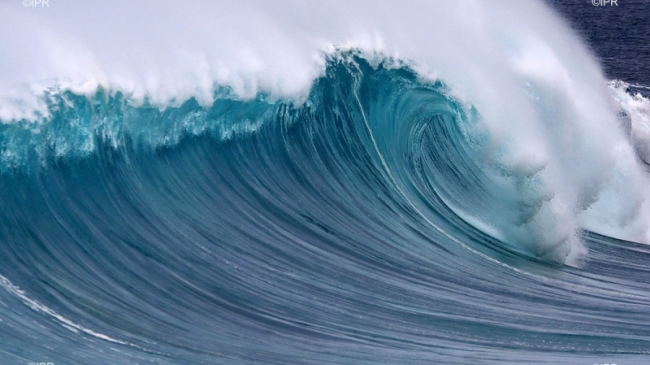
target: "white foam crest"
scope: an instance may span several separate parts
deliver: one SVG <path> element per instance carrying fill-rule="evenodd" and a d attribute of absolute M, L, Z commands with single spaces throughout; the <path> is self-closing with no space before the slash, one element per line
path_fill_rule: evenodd
<path fill-rule="evenodd" d="M 621 233 L 628 239 L 648 240 L 642 227 L 650 212 L 644 191 L 648 181 L 616 116 L 618 106 L 610 94 L 598 64 L 568 26 L 540 1 L 403 1 L 335 0 L 324 2 L 255 0 L 239 2 L 197 0 L 192 2 L 143 0 L 139 1 L 86 2 L 80 1 L 51 2 L 49 8 L 25 8 L 20 1 L 0 2 L 0 47 L 7 51 L 0 60 L 0 118 L 5 122 L 25 118 L 34 120 L 48 112 L 37 95 L 45 80 L 79 93 L 91 94 L 99 87 L 122 92 L 135 101 L 146 99 L 155 104 L 167 105 L 181 102 L 194 95 L 203 105 L 211 103 L 216 86 L 229 86 L 238 97 L 249 98 L 262 91 L 284 98 L 304 99 L 314 78 L 324 70 L 324 55 L 335 49 L 351 47 L 411 61 L 424 77 L 444 79 L 458 97 L 475 106 L 481 115 L 481 127 L 489 134 L 492 145 L 486 156 L 507 174 L 504 181 L 517 196 L 512 204 L 531 207 L 535 213 L 522 224 L 502 224 L 501 232 L 516 244 L 523 242 L 561 262 L 584 252 L 575 233 L 581 226 Z M 648 123 L 633 125 L 636 146 L 649 146 Z M 633 120 L 643 120 L 645 101 L 627 98 L 622 103 L 634 111 Z"/>
<path fill-rule="evenodd" d="M 6 278 L 0 274 L 0 285 L 6 289 L 10 293 L 18 297 L 28 306 L 33 310 L 50 316 L 59 322 L 60 322 L 63 327 L 75 333 L 82 332 L 93 337 L 110 342 L 138 347 L 132 344 L 112 338 L 108 336 L 94 331 L 78 324 L 64 317 L 48 307 L 28 297 L 26 293 L 12 283 Z"/>
<path fill-rule="evenodd" d="M 98 86 L 121 91 L 135 99 L 147 98 L 155 103 L 181 102 L 194 95 L 206 104 L 212 100 L 215 84 L 231 86 L 237 95 L 246 98 L 263 91 L 286 97 L 304 97 L 314 78 L 323 71 L 325 53 L 337 48 L 354 47 L 418 61 L 422 69 L 445 77 L 449 82 L 479 86 L 472 94 L 482 93 L 493 75 L 508 75 L 503 69 L 504 36 L 512 31 L 494 23 L 504 20 L 503 12 L 512 16 L 507 23 L 517 23 L 510 28 L 526 28 L 526 22 L 517 21 L 522 8 L 531 14 L 522 14 L 532 19 L 540 4 L 532 3 L 527 7 L 500 0 L 489 4 L 474 0 L 447 2 L 412 1 L 407 3 L 393 0 L 378 2 L 365 0 L 347 1 L 339 0 L 322 3 L 283 0 L 235 2 L 198 0 L 193 2 L 144 0 L 136 3 L 123 1 L 92 3 L 84 1 L 56 2 L 45 8 L 24 7 L 20 1 L 0 2 L 0 48 L 10 51 L 0 61 L 0 91 L 26 83 L 40 83 L 44 80 L 56 80 L 65 88 L 86 92 Z M 0 95 L 0 114 L 14 120 L 21 107 Z M 13 104 L 14 113 L 6 113 L 7 104 Z"/>
<path fill-rule="evenodd" d="M 650 99 L 646 98 L 639 92 L 635 92 L 633 88 L 642 89 L 650 89 L 639 85 L 633 85 L 617 80 L 610 82 L 610 88 L 614 97 L 619 104 L 622 112 L 621 117 L 629 130 L 630 136 L 640 156 L 646 163 L 650 164 Z"/>
<path fill-rule="evenodd" d="M 650 184 L 647 171 L 647 165 L 650 160 L 650 100 L 639 93 L 630 90 L 641 87 L 632 85 L 616 80 L 609 83 L 609 90 L 614 97 L 616 108 L 622 130 L 626 132 L 626 139 L 619 139 L 607 141 L 608 145 L 614 151 L 615 163 L 611 178 L 601 193 L 599 199 L 592 208 L 583 213 L 584 226 L 591 230 L 627 240 L 650 243 L 650 229 L 648 225 L 650 221 L 650 192 L 647 188 Z"/>

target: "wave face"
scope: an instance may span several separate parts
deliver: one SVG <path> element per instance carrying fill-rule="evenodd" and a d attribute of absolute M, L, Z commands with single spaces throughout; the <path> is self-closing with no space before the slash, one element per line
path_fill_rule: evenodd
<path fill-rule="evenodd" d="M 3 363 L 106 364 L 505 364 L 646 363 L 650 357 L 650 306 L 648 165 L 650 161 L 650 100 L 643 94 L 649 87 L 616 80 L 607 84 L 590 55 L 573 35 L 547 31 L 549 25 L 568 32 L 550 11 L 536 3 L 493 2 L 494 9 L 472 2 L 442 5 L 447 14 L 432 26 L 461 31 L 451 40 L 432 40 L 432 50 L 412 53 L 399 32 L 366 42 L 352 37 L 347 48 L 333 41 L 315 57 L 299 36 L 280 50 L 291 55 L 265 63 L 273 46 L 243 53 L 250 63 L 240 66 L 237 45 L 222 41 L 217 49 L 231 55 L 217 69 L 183 79 L 184 67 L 167 81 L 155 80 L 177 64 L 166 59 L 141 82 L 128 73 L 144 66 L 118 57 L 107 64 L 104 54 L 83 43 L 98 35 L 81 35 L 70 73 L 62 73 L 54 61 L 35 84 L 25 76 L 17 87 L 0 89 L 0 359 Z M 262 14 L 282 14 L 288 4 L 318 27 L 318 16 L 331 17 L 334 39 L 348 15 L 281 2 L 274 8 L 258 3 L 253 21 L 264 20 L 254 34 L 274 31 L 266 41 L 286 40 L 281 19 Z M 387 32 L 383 7 L 363 20 Z M 243 39 L 243 25 L 217 15 Z M 511 26 L 497 21 L 513 14 L 521 16 Z M 249 7 L 232 6 L 233 15 L 249 14 Z M 480 21 L 476 24 L 457 23 L 461 14 Z M 41 16 L 19 13 L 2 3 L 18 19 Z M 413 4 L 391 14 L 402 20 Z M 181 18 L 198 13 L 177 9 Z M 214 66 L 208 54 L 204 71 Z"/>
<path fill-rule="evenodd" d="M 359 55 L 347 54 L 331 61 L 304 104 L 220 98 L 208 109 L 191 100 L 174 109 L 131 105 L 120 95 L 89 98 L 66 93 L 50 98 L 51 120 L 46 124 L 4 124 L 3 132 L 2 212 L 0 234 L 3 283 L 1 337 L 12 340 L 1 356 L 16 362 L 35 358 L 74 363 L 320 363 L 324 362 L 417 363 L 436 360 L 448 363 L 521 361 L 529 363 L 609 356 L 631 360 L 649 355 L 647 283 L 650 278 L 644 265 L 650 253 L 646 246 L 583 232 L 582 237 L 591 251 L 581 270 L 549 264 L 546 255 L 500 238 L 495 229 L 474 216 L 508 214 L 492 210 L 500 203 L 486 166 L 475 157 L 483 150 L 481 138 L 467 132 L 478 117 L 475 110 L 456 101 L 443 83 L 422 83 L 409 67 L 373 66 Z"/>

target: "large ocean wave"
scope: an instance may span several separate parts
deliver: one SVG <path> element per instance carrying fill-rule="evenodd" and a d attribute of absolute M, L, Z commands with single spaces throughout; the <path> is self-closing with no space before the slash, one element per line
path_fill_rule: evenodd
<path fill-rule="evenodd" d="M 21 36 L 50 56 L 36 76 L 23 71 L 35 66 L 33 59 L 0 63 L 10 74 L 0 96 L 0 283 L 6 290 L 0 291 L 0 358 L 9 361 L 85 364 L 344 363 L 587 363 L 602 362 L 639 363 L 649 356 L 648 298 L 650 115 L 646 86 L 606 80 L 584 46 L 552 12 L 534 2 L 383 5 L 372 11 L 360 11 L 367 4 L 354 2 L 345 11 L 283 2 L 276 4 L 173 6 L 151 22 L 194 19 L 191 31 L 172 36 L 177 25 L 155 29 L 177 42 L 200 29 L 207 32 L 171 53 L 164 43 L 149 44 L 146 32 L 135 39 L 120 38 L 148 9 L 141 4 L 122 23 L 108 22 L 71 42 L 60 36 L 96 20 L 92 16 L 69 26 L 56 16 L 72 9 L 62 5 L 35 31 Z M 96 39 L 145 46 L 135 61 L 118 47 L 100 48 Z M 25 13 L 5 3 L 6 22 L 42 20 L 43 13 Z M 218 24 L 207 23 L 203 12 L 215 15 Z M 103 27 L 114 27 L 112 37 L 104 38 Z"/>

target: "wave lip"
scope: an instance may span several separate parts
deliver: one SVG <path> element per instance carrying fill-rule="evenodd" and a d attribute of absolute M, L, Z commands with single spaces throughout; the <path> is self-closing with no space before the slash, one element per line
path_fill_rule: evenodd
<path fill-rule="evenodd" d="M 180 104 L 194 96 L 204 107 L 212 102 L 215 90 L 225 85 L 243 99 L 253 98 L 261 92 L 279 97 L 301 99 L 307 95 L 314 79 L 323 74 L 328 56 L 340 49 L 361 49 L 368 54 L 378 53 L 397 59 L 413 61 L 420 73 L 434 80 L 442 77 L 449 84 L 463 86 L 461 92 L 483 94 L 496 84 L 510 82 L 502 67 L 526 51 L 525 44 L 538 44 L 537 51 L 551 43 L 551 54 L 536 54 L 552 61 L 555 53 L 568 53 L 581 63 L 582 71 L 599 77 L 598 68 L 576 36 L 541 1 L 522 4 L 499 1 L 489 4 L 467 1 L 446 4 L 388 1 L 379 6 L 363 1 L 337 1 L 326 4 L 304 4 L 294 1 L 281 1 L 270 4 L 264 1 L 255 1 L 244 4 L 204 1 L 192 3 L 173 2 L 163 5 L 151 0 L 146 0 L 135 6 L 129 3 L 90 4 L 80 1 L 71 1 L 39 11 L 8 3 L 0 4 L 0 45 L 15 52 L 2 60 L 0 117 L 3 121 L 35 117 L 31 109 L 45 112 L 32 96 L 34 91 L 40 93 L 55 83 L 78 94 L 92 95 L 98 88 L 122 93 L 133 99 L 159 105 Z M 452 33 L 454 37 L 431 37 L 443 33 Z M 126 13 L 117 10 L 122 6 L 131 9 Z M 17 34 L 13 29 L 26 28 Z"/>

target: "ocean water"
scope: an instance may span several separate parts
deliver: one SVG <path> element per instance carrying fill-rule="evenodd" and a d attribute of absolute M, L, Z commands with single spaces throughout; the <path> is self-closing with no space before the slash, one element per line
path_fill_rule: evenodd
<path fill-rule="evenodd" d="M 649 364 L 650 356 L 650 3 L 638 0 L 618 0 L 617 5 L 581 1 L 358 1 L 153 2 L 10 1 L 0 3 L 0 136 L 0 364 L 491 364 Z"/>

